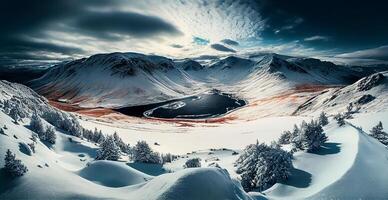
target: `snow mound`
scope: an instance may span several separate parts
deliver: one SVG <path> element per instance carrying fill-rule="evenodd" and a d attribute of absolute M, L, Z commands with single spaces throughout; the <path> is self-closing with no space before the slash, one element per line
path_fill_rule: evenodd
<path fill-rule="evenodd" d="M 269 199 L 384 199 L 388 194 L 387 186 L 388 174 L 383 172 L 388 165 L 388 151 L 381 143 L 367 135 L 359 129 L 350 124 L 343 127 L 338 127 L 332 123 L 329 128 L 326 130 L 329 140 L 318 153 L 297 152 L 293 161 L 294 169 L 290 178 L 286 181 L 282 183 L 278 183 L 264 192 Z"/>
<path fill-rule="evenodd" d="M 217 199 L 222 200 L 226 199 L 231 200 L 240 200 L 251 199 L 239 186 L 238 184 L 233 181 L 225 170 L 217 168 L 191 168 L 172 173 L 159 176 L 148 182 L 137 191 L 141 197 L 138 199 L 145 199 L 152 200 L 150 199 L 167 200 L 179 200 L 183 199 L 188 200 L 213 200 Z M 145 193 L 146 191 L 153 191 L 152 193 Z M 148 195 L 144 196 L 144 194 Z"/>
<path fill-rule="evenodd" d="M 339 197 L 339 196 L 344 199 L 385 199 L 388 195 L 388 184 L 387 186 L 388 174 L 386 171 L 388 164 L 388 152 L 385 146 L 361 130 L 358 130 L 358 135 L 359 139 L 358 144 L 358 150 L 352 166 L 339 180 L 324 189 L 317 194 L 311 197 L 311 199 L 333 199 Z"/>
<path fill-rule="evenodd" d="M 109 187 L 120 187 L 132 185 L 146 182 L 146 181 L 151 179 L 152 177 L 136 170 L 128 166 L 124 163 L 117 162 L 104 160 L 96 161 L 92 163 L 88 166 L 78 172 L 80 176 L 88 180 L 95 182 L 95 183 Z"/>

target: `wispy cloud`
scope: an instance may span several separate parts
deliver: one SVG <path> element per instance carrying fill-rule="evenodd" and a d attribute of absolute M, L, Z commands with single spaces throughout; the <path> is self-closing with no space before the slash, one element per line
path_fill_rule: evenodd
<path fill-rule="evenodd" d="M 326 36 L 315 35 L 317 36 L 313 36 L 305 38 L 304 37 L 304 41 L 327 41 L 330 39 Z"/>
<path fill-rule="evenodd" d="M 335 57 L 342 58 L 351 58 L 370 59 L 375 59 L 384 60 L 388 61 L 388 45 L 384 45 L 386 46 L 381 46 L 376 48 L 366 49 L 352 52 L 340 54 Z"/>

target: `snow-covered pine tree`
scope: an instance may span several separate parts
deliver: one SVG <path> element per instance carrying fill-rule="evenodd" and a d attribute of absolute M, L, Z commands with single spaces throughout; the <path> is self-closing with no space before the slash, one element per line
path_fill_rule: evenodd
<path fill-rule="evenodd" d="M 292 134 L 291 141 L 290 141 L 294 150 L 303 149 L 302 140 L 302 134 L 301 134 L 304 128 L 305 129 L 307 127 L 307 123 L 304 121 L 302 121 L 300 128 L 295 124 L 294 127 Z"/>
<path fill-rule="evenodd" d="M 9 114 L 9 112 L 11 108 L 11 106 L 9 100 L 4 100 L 3 105 L 3 110 L 5 114 Z"/>
<path fill-rule="evenodd" d="M 201 163 L 200 160 L 202 159 L 198 158 L 190 158 L 192 159 L 188 159 L 185 163 L 183 167 L 186 168 L 197 168 L 201 167 Z"/>
<path fill-rule="evenodd" d="M 120 150 L 118 146 L 116 144 L 114 140 L 113 136 L 107 136 L 105 140 L 100 144 L 100 149 L 98 150 L 96 159 L 101 160 L 112 160 L 117 161 L 120 157 Z"/>
<path fill-rule="evenodd" d="M 301 132 L 302 142 L 302 149 L 303 149 L 309 152 L 314 152 L 318 150 L 322 144 L 323 144 L 327 141 L 327 137 L 323 131 L 322 127 L 317 121 L 313 120 L 310 120 L 312 121 L 306 125 L 307 126 L 303 128 Z"/>
<path fill-rule="evenodd" d="M 290 144 L 291 139 L 292 137 L 292 133 L 289 131 L 284 131 L 280 136 L 278 140 L 278 143 L 281 144 Z"/>
<path fill-rule="evenodd" d="M 138 141 L 136 145 L 133 148 L 132 153 L 133 159 L 135 162 L 148 163 L 152 163 L 159 164 L 162 162 L 159 153 L 153 151 L 148 144 L 144 141 Z"/>
<path fill-rule="evenodd" d="M 346 112 L 342 115 L 344 115 L 344 118 L 348 119 L 352 118 L 352 114 L 354 113 L 353 110 L 353 103 L 349 103 L 347 107 L 346 108 Z"/>
<path fill-rule="evenodd" d="M 292 156 L 291 154 L 279 148 L 273 148 L 263 143 L 259 144 L 258 141 L 256 144 L 252 144 L 247 146 L 242 153 L 235 163 L 237 168 L 236 172 L 241 175 L 241 183 L 245 191 L 250 191 L 254 189 L 258 189 L 259 191 L 263 191 L 278 182 L 286 179 L 289 177 L 292 166 L 291 160 Z"/>
<path fill-rule="evenodd" d="M 321 113 L 318 119 L 319 123 L 321 126 L 325 126 L 329 123 L 328 118 L 326 115 L 326 113 L 322 112 Z"/>
<path fill-rule="evenodd" d="M 383 126 L 381 120 L 377 125 L 372 128 L 370 132 L 371 132 L 370 136 L 374 137 L 376 139 L 386 146 L 388 146 L 388 133 L 384 132 L 383 130 Z"/>
<path fill-rule="evenodd" d="M 13 119 L 15 123 L 19 123 L 18 122 L 20 118 L 19 113 L 18 115 L 18 111 L 16 107 L 12 107 L 10 110 L 8 115 Z"/>
<path fill-rule="evenodd" d="M 345 125 L 345 116 L 339 113 L 335 115 L 334 118 L 337 122 L 337 123 L 340 127 Z"/>
<path fill-rule="evenodd" d="M 4 165 L 5 170 L 13 176 L 21 176 L 25 174 L 28 170 L 26 166 L 21 162 L 21 160 L 16 159 L 16 156 L 8 149 L 5 156 L 5 167 Z"/>
<path fill-rule="evenodd" d="M 95 141 L 99 144 L 103 143 L 105 140 L 106 139 L 104 135 L 101 130 L 100 130 L 97 135 L 97 140 Z"/>
<path fill-rule="evenodd" d="M 45 132 L 42 120 L 40 118 L 37 114 L 33 114 L 31 118 L 30 125 L 30 129 L 36 133 L 37 133 L 40 139 L 45 140 L 46 136 L 45 138 Z"/>
<path fill-rule="evenodd" d="M 122 152 L 128 154 L 130 153 L 130 148 L 129 144 L 124 143 L 122 139 L 121 139 L 117 133 L 118 132 L 114 132 L 113 136 L 117 145 L 118 145 L 121 151 Z"/>
<path fill-rule="evenodd" d="M 49 125 L 46 129 L 45 134 L 46 141 L 52 144 L 55 144 L 56 140 L 56 134 L 54 128 L 50 126 Z"/>

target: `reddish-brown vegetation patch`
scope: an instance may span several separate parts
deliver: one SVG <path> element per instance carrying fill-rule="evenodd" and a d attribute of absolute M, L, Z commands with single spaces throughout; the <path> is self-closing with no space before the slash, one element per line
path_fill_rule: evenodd
<path fill-rule="evenodd" d="M 61 110 L 63 110 L 69 112 L 74 112 L 85 115 L 95 117 L 99 117 L 113 113 L 115 113 L 113 110 L 105 108 L 83 108 L 76 105 L 49 100 L 49 104 Z"/>

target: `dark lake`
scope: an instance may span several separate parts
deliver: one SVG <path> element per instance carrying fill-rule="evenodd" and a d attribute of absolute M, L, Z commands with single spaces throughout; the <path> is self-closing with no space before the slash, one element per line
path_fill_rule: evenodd
<path fill-rule="evenodd" d="M 126 107 L 120 108 L 115 110 L 126 115 L 139 117 L 158 118 L 175 119 L 173 118 L 182 119 L 202 119 L 216 117 L 227 113 L 242 106 L 246 105 L 245 101 L 232 96 L 228 94 L 222 93 L 218 91 L 211 91 L 213 92 L 205 93 L 200 95 L 194 96 L 157 103 L 138 106 Z"/>

